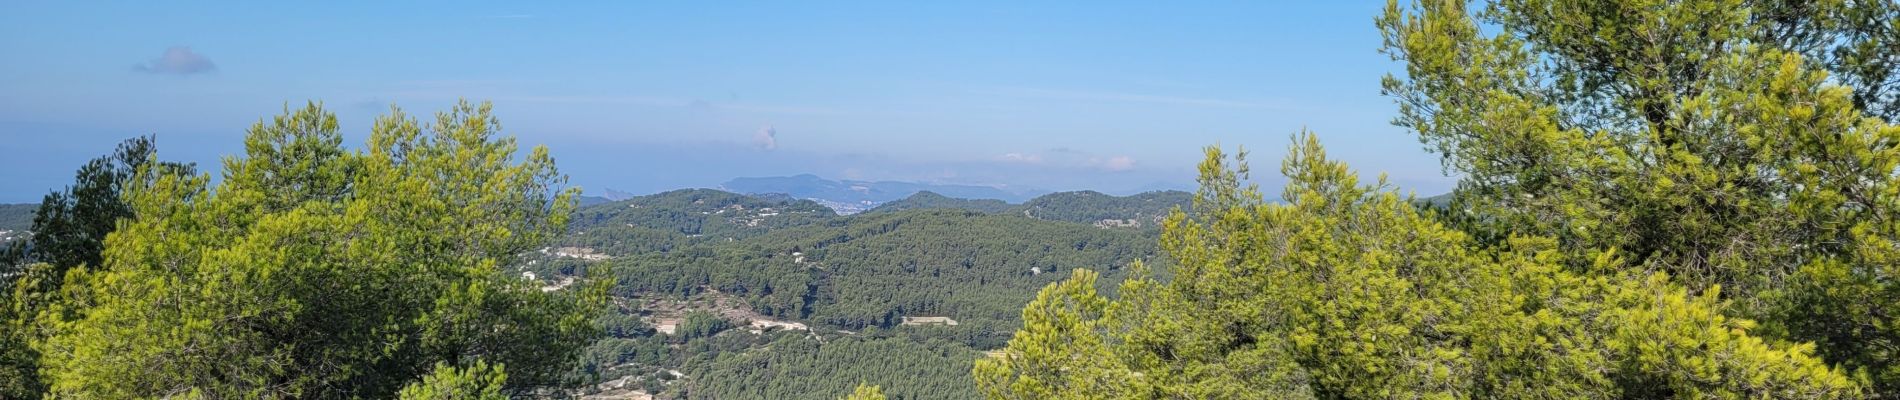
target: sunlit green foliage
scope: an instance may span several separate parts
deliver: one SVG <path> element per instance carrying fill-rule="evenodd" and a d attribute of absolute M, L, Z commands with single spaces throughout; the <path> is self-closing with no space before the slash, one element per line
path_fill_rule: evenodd
<path fill-rule="evenodd" d="M 851 394 L 843 398 L 845 400 L 885 400 L 886 398 L 878 386 L 865 384 L 861 383 Z"/>
<path fill-rule="evenodd" d="M 401 390 L 398 398 L 402 400 L 505 400 L 509 398 L 502 391 L 507 376 L 501 364 L 490 365 L 478 359 L 474 364 L 466 368 L 459 368 L 440 363 L 435 366 L 433 372 L 425 376 L 418 382 L 412 383 Z"/>
<path fill-rule="evenodd" d="M 1178 263 L 1173 280 L 1134 279 L 1124 282 L 1118 298 L 1095 293 L 1095 274 L 1079 270 L 1070 280 L 1048 288 L 1024 310 L 1024 326 L 1001 355 L 979 361 L 975 371 L 979 387 L 991 398 L 1666 398 L 1843 398 L 1862 394 L 1853 377 L 1812 355 L 1812 345 L 1783 345 L 1752 336 L 1753 321 L 1727 316 L 1718 289 L 1693 294 L 1660 272 L 1573 273 L 1554 239 L 1516 235 L 1495 246 L 1479 246 L 1461 231 L 1449 229 L 1380 182 L 1365 186 L 1345 165 L 1327 159 L 1314 138 L 1306 135 L 1284 162 L 1286 205 L 1266 202 L 1255 188 L 1241 186 L 1247 175 L 1246 165 L 1210 148 L 1193 214 L 1178 213 L 1168 219 L 1161 245 Z M 1621 256 L 1607 252 L 1582 262 L 1606 271 L 1624 263 Z"/>
<path fill-rule="evenodd" d="M 19 211 L 29 222 L 27 226 L 17 228 L 31 233 L 7 243 L 0 243 L 0 311 L 0 398 L 37 398 L 45 389 L 38 375 L 39 354 L 28 344 L 44 334 L 30 328 L 30 321 L 61 292 L 65 271 L 78 267 L 100 265 L 105 240 L 121 220 L 133 217 L 133 211 L 125 196 L 136 187 L 149 184 L 151 177 L 166 175 L 190 175 L 194 169 L 192 165 L 157 161 L 155 139 L 146 135 L 122 142 L 112 154 L 96 158 L 79 168 L 72 185 L 50 193 L 37 206 L 9 205 L 9 209 Z"/>
<path fill-rule="evenodd" d="M 425 126 L 397 110 L 377 120 L 365 149 L 343 150 L 335 117 L 315 103 L 258 123 L 248 131 L 244 155 L 225 158 L 222 178 L 213 189 L 209 176 L 138 171 L 143 184 L 129 189 L 125 196 L 134 214 L 104 241 L 103 263 L 68 271 L 58 297 L 34 318 L 32 329 L 45 339 L 33 342 L 53 396 L 80 398 L 320 398 L 389 397 L 439 364 L 468 365 L 485 360 L 498 366 L 492 375 L 481 366 L 459 373 L 485 381 L 501 380 L 498 365 L 509 365 L 505 387 L 513 390 L 551 384 L 582 346 L 600 333 L 592 321 L 603 287 L 548 293 L 500 268 L 563 230 L 574 196 L 543 147 L 521 156 L 511 138 L 502 137 L 488 106 L 462 103 Z"/>
<path fill-rule="evenodd" d="M 1895 285 L 1900 203 L 1900 128 L 1894 125 L 1900 66 L 1900 3 L 1888 1 L 1642 1 L 1498 0 L 1475 4 L 1459 1 L 1423 0 L 1407 8 L 1392 1 L 1377 23 L 1385 38 L 1385 52 L 1405 64 L 1404 74 L 1385 78 L 1384 88 L 1400 105 L 1396 123 L 1415 132 L 1426 147 L 1443 155 L 1446 168 L 1463 176 L 1446 217 L 1487 245 L 1500 245 L 1515 235 L 1554 239 L 1564 270 L 1585 276 L 1616 276 L 1659 270 L 1690 293 L 1733 305 L 1729 314 L 1762 321 L 1757 333 L 1779 342 L 1814 343 L 1823 359 L 1870 375 L 1878 393 L 1900 396 L 1900 286 Z"/>

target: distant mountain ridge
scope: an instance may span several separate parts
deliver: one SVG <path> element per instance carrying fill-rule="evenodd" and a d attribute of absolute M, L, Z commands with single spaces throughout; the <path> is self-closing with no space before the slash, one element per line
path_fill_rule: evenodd
<path fill-rule="evenodd" d="M 931 192 L 954 198 L 975 199 L 994 199 L 1013 203 L 1022 202 L 1048 192 L 1039 190 L 1015 190 L 997 187 L 973 185 L 954 185 L 891 181 L 828 180 L 809 173 L 786 177 L 749 177 L 733 179 L 721 185 L 719 189 L 735 193 L 748 194 L 782 193 L 795 198 L 815 200 L 832 207 L 841 213 L 849 213 L 869 209 L 883 203 L 904 199 L 920 192 Z"/>
<path fill-rule="evenodd" d="M 1155 191 L 1126 196 L 1115 196 L 1093 191 L 1076 191 L 1049 194 L 1035 198 L 1012 210 L 1037 219 L 1092 223 L 1105 223 L 1112 220 L 1121 220 L 1123 224 L 1132 224 L 1138 226 L 1158 226 L 1161 219 L 1177 208 L 1186 210 L 1192 207 L 1193 193 L 1181 191 Z"/>
<path fill-rule="evenodd" d="M 1093 191 L 1079 191 L 1051 193 L 1036 197 L 1021 204 L 1013 204 L 991 199 L 961 199 L 926 191 L 901 200 L 889 202 L 864 212 L 869 213 L 893 212 L 917 209 L 958 209 L 993 214 L 1012 214 L 1036 219 L 1093 224 L 1105 227 L 1157 227 L 1160 219 L 1176 208 L 1186 209 L 1192 205 L 1193 194 L 1182 191 L 1156 191 L 1127 196 L 1115 196 Z"/>
<path fill-rule="evenodd" d="M 38 208 L 38 204 L 30 203 L 23 203 L 21 204 L 0 204 L 0 230 L 25 230 L 31 228 L 33 218 Z"/>
<path fill-rule="evenodd" d="M 38 208 L 38 204 L 0 204 L 0 242 L 5 242 L 17 239 L 23 238 L 32 226 L 33 220 Z"/>
<path fill-rule="evenodd" d="M 866 212 L 891 212 L 918 209 L 960 209 L 992 214 L 1003 213 L 1016 206 L 1002 200 L 992 199 L 969 199 L 949 197 L 930 191 L 922 191 L 903 199 L 884 203 Z"/>

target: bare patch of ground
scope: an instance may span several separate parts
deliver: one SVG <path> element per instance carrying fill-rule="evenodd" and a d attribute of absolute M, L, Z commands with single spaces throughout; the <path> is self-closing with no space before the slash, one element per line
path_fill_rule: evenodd
<path fill-rule="evenodd" d="M 584 247 L 559 247 L 557 248 L 544 248 L 540 250 L 542 254 L 551 255 L 557 257 L 571 258 L 592 261 L 600 261 L 612 258 L 606 254 L 598 252 L 592 248 Z"/>
<path fill-rule="evenodd" d="M 712 289 L 707 289 L 704 293 L 684 299 L 671 298 L 659 296 L 633 298 L 642 317 L 658 331 L 667 334 L 676 334 L 678 325 L 683 322 L 686 315 L 694 311 L 705 311 L 710 312 L 738 326 L 748 327 L 748 331 L 761 334 L 774 329 L 810 331 L 809 327 L 802 323 L 775 319 L 752 310 L 744 301 Z"/>
<path fill-rule="evenodd" d="M 937 316 L 926 316 L 922 317 L 902 317 L 902 321 L 901 325 L 915 326 L 922 325 L 939 325 L 954 326 L 959 325 L 957 321 L 949 317 Z"/>
<path fill-rule="evenodd" d="M 641 390 L 626 387 L 633 383 L 633 377 L 629 376 L 605 382 L 596 385 L 596 393 L 581 396 L 580 400 L 653 400 L 653 396 Z"/>

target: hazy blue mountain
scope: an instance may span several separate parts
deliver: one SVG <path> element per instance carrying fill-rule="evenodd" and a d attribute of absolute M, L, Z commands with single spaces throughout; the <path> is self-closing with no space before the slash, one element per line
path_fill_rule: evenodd
<path fill-rule="evenodd" d="M 1415 198 L 1413 202 L 1423 205 L 1435 208 L 1443 208 L 1448 207 L 1453 199 L 1452 193 L 1446 193 L 1433 196 Z"/>
<path fill-rule="evenodd" d="M 1192 193 L 1198 189 L 1198 183 L 1191 181 L 1154 181 L 1136 188 L 1132 193 L 1165 192 L 1185 192 Z M 1124 191 L 1116 191 L 1116 193 L 1129 193 Z"/>
<path fill-rule="evenodd" d="M 639 196 L 635 194 L 610 188 L 604 190 L 603 194 L 600 197 L 604 198 L 610 201 L 618 201 L 630 199 Z"/>
<path fill-rule="evenodd" d="M 596 196 L 589 196 L 583 195 L 577 197 L 577 204 L 582 207 L 599 204 L 615 201 L 606 197 Z"/>
<path fill-rule="evenodd" d="M 808 174 L 787 177 L 759 177 L 737 178 L 722 184 L 721 189 L 738 193 L 784 193 L 796 198 L 820 200 L 825 202 L 863 205 L 867 208 L 886 202 L 903 199 L 919 192 L 928 191 L 955 198 L 974 199 L 995 199 L 1013 203 L 1025 201 L 1045 192 L 1033 190 L 1008 190 L 996 187 L 971 185 L 947 185 L 891 181 L 877 181 L 831 180 Z"/>

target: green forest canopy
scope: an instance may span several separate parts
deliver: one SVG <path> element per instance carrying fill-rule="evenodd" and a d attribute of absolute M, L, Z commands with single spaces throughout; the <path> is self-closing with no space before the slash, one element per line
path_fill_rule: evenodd
<path fill-rule="evenodd" d="M 19 231 L 25 231 L 30 229 L 35 210 L 39 206 L 36 204 L 0 204 L 0 230 Z"/>
<path fill-rule="evenodd" d="M 363 150 L 345 150 L 334 115 L 315 103 L 257 123 L 246 133 L 244 154 L 225 158 L 218 183 L 186 166 L 159 162 L 149 140 L 128 141 L 116 155 L 81 169 L 77 186 L 48 195 L 50 210 L 36 218 L 23 272 L 4 275 L 13 284 L 5 311 L 0 388 L 7 397 L 90 398 L 387 398 L 445 384 L 426 375 L 484 380 L 482 393 L 522 393 L 556 384 L 580 349 L 601 332 L 591 320 L 604 294 L 602 290 L 542 291 L 501 268 L 561 231 L 575 203 L 544 147 L 519 155 L 512 138 L 501 136 L 488 105 L 463 102 L 426 125 L 398 110 L 378 119 Z M 104 226 L 110 234 L 83 228 Z"/>
<path fill-rule="evenodd" d="M 617 283 L 611 293 L 624 305 L 601 319 L 611 334 L 588 347 L 570 376 L 580 382 L 606 384 L 680 398 L 838 398 L 861 381 L 874 383 L 896 398 L 970 398 L 978 395 L 969 383 L 968 367 L 983 351 L 1000 347 L 1019 325 L 1019 310 L 1038 288 L 1063 278 L 1069 269 L 1087 267 L 1115 275 L 1134 260 L 1155 257 L 1156 229 L 1098 228 L 1092 224 L 1031 218 L 1018 211 L 987 213 L 959 209 L 960 198 L 922 207 L 841 216 L 814 202 L 773 195 L 742 195 L 713 190 L 685 189 L 578 208 L 567 233 L 551 242 L 549 251 L 609 257 L 604 260 L 584 260 L 575 255 L 536 255 L 525 268 L 550 286 L 575 276 L 612 276 Z M 1036 200 L 1044 209 L 1078 215 L 1164 214 L 1178 203 L 1092 194 L 1083 201 Z M 750 333 L 747 324 L 756 319 L 804 323 L 811 330 Z M 734 305 L 757 316 L 710 323 L 721 304 Z M 680 301 L 693 304 L 684 315 L 645 308 L 649 301 Z M 944 317 L 957 324 L 902 325 L 904 317 Z M 654 326 L 660 318 L 680 318 L 673 334 L 658 333 Z M 1188 194 L 1176 192 L 1184 205 Z"/>

